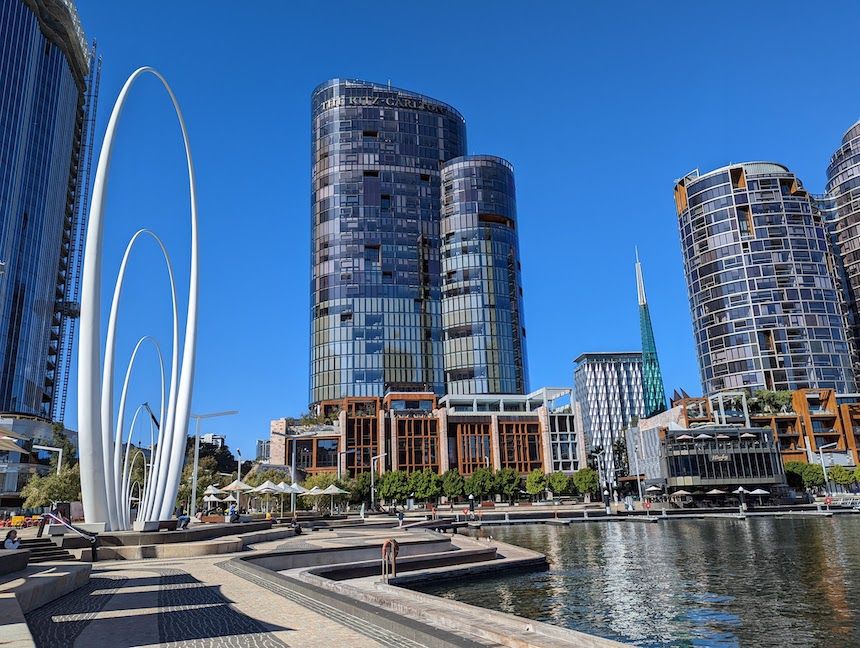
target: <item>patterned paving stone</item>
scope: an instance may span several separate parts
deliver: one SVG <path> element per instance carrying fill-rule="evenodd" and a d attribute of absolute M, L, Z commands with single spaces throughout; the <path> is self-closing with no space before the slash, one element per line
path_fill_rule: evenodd
<path fill-rule="evenodd" d="M 118 591 L 127 579 L 123 577 L 114 577 L 100 576 L 91 578 L 87 585 L 42 607 L 28 613 L 25 617 L 37 648 L 64 648 L 73 646 L 76 639 L 107 603 L 111 595 Z M 54 617 L 64 617 L 63 621 L 55 620 Z M 94 595 L 98 590 L 105 594 Z"/>

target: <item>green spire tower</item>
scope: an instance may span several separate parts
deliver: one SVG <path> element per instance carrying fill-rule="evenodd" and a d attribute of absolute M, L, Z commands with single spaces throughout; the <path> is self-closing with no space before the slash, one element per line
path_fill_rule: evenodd
<path fill-rule="evenodd" d="M 642 347 L 642 377 L 644 416 L 649 417 L 666 410 L 665 390 L 659 364 L 651 320 L 645 292 L 643 276 L 637 248 L 635 266 L 636 274 Z"/>

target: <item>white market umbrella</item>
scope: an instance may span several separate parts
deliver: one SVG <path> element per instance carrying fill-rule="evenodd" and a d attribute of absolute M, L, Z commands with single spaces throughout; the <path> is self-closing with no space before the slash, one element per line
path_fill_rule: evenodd
<path fill-rule="evenodd" d="M 15 452 L 27 455 L 31 454 L 26 449 L 22 447 L 17 445 L 13 439 L 6 437 L 0 437 L 0 451 L 11 452 Z"/>
<path fill-rule="evenodd" d="M 715 488 L 705 493 L 707 494 L 706 495 L 714 496 L 721 495 L 725 495 L 726 493 L 727 492 L 722 490 Z"/>
<path fill-rule="evenodd" d="M 254 488 L 238 479 L 236 479 L 227 486 L 225 486 L 222 490 L 226 492 L 239 492 L 251 490 Z"/>
<path fill-rule="evenodd" d="M 339 488 L 335 484 L 331 484 L 323 490 L 321 494 L 327 494 L 331 496 L 330 511 L 333 511 L 333 500 L 335 495 L 349 494 L 349 491 Z"/>
<path fill-rule="evenodd" d="M 276 486 L 282 495 L 287 494 L 295 493 L 296 491 L 291 488 L 293 487 L 282 480 Z M 281 501 L 281 515 L 283 518 L 283 506 L 284 502 L 282 496 Z"/>
<path fill-rule="evenodd" d="M 319 495 L 323 494 L 323 490 L 316 486 L 309 490 L 305 489 L 301 494 L 303 496 L 312 496 Z"/>
<path fill-rule="evenodd" d="M 707 434 L 703 433 L 701 433 L 694 438 L 697 440 L 709 440 L 713 438 L 713 437 Z"/>
<path fill-rule="evenodd" d="M 305 488 L 296 482 L 294 482 L 291 486 L 294 492 L 298 494 L 302 494 L 308 492 Z"/>
<path fill-rule="evenodd" d="M 250 492 L 262 495 L 281 494 L 282 491 L 274 483 L 269 480 L 267 480 L 250 491 Z M 268 513 L 268 507 L 267 510 Z"/>
<path fill-rule="evenodd" d="M 758 488 L 754 490 L 749 492 L 749 494 L 759 496 L 769 495 L 770 493 L 764 489 Z"/>
<path fill-rule="evenodd" d="M 211 495 L 216 495 L 223 494 L 224 491 L 213 484 L 207 487 L 204 492 L 204 496 Z"/>
<path fill-rule="evenodd" d="M 688 496 L 692 495 L 692 493 L 688 491 L 681 489 L 671 494 L 674 496 Z"/>
<path fill-rule="evenodd" d="M 653 485 L 646 488 L 646 492 L 660 492 L 663 490 L 659 486 Z"/>
<path fill-rule="evenodd" d="M 721 433 L 716 436 L 717 439 L 724 440 L 730 439 L 732 438 L 728 435 L 724 434 Z"/>
<path fill-rule="evenodd" d="M 755 434 L 747 432 L 740 435 L 740 438 L 744 438 L 746 439 L 753 438 L 757 438 Z"/>
<path fill-rule="evenodd" d="M 222 501 L 218 496 L 213 494 L 203 496 L 203 500 L 207 502 L 220 502 Z"/>
<path fill-rule="evenodd" d="M 693 439 L 692 435 L 684 434 L 677 437 L 676 436 L 676 440 L 693 440 Z"/>
<path fill-rule="evenodd" d="M 237 502 L 237 499 L 232 494 L 222 500 L 220 501 L 225 502 Z"/>
<path fill-rule="evenodd" d="M 748 494 L 749 492 L 741 486 L 736 489 L 737 490 L 732 491 L 733 494 Z"/>

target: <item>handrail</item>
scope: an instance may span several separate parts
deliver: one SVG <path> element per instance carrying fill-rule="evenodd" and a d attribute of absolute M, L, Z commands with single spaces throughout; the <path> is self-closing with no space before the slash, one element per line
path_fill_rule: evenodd
<path fill-rule="evenodd" d="M 74 526 L 67 522 L 61 517 L 57 516 L 52 513 L 47 513 L 42 516 L 54 521 L 75 533 L 79 536 L 93 544 L 95 544 L 97 540 L 97 533 L 89 533 Z"/>

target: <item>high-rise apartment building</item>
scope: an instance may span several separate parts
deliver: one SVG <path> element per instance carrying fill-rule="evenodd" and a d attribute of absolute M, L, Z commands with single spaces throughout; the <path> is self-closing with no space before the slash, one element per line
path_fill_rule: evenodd
<path fill-rule="evenodd" d="M 312 93 L 312 134 L 311 401 L 315 403 L 357 396 L 381 397 L 389 390 L 426 390 L 443 395 L 444 381 L 441 304 L 440 224 L 442 167 L 445 163 L 466 153 L 465 121 L 460 113 L 447 104 L 413 92 L 359 80 L 332 79 L 318 86 Z"/>
<path fill-rule="evenodd" d="M 456 158 L 442 168 L 442 316 L 445 380 L 448 394 L 526 394 L 528 390 L 524 314 L 517 227 L 515 187 L 512 165 L 502 158 L 481 155 Z"/>
<path fill-rule="evenodd" d="M 666 402 L 665 389 L 659 364 L 650 313 L 647 301 L 642 270 L 637 251 L 635 268 L 636 274 L 642 348 L 642 376 L 644 416 L 649 417 L 666 410 Z"/>
<path fill-rule="evenodd" d="M 832 274 L 832 263 L 821 213 L 799 179 L 784 166 L 771 162 L 749 162 L 720 168 L 705 174 L 694 171 L 676 182 L 675 195 L 684 265 L 703 390 L 706 395 L 725 390 L 828 388 L 844 393 L 854 391 L 854 378 L 837 291 Z"/>
<path fill-rule="evenodd" d="M 7 0 L 0 5 L 0 170 L 0 412 L 50 419 L 62 419 L 71 341 L 70 324 L 77 315 L 77 283 L 84 226 L 88 140 L 95 108 L 98 66 L 87 44 L 72 0 Z"/>
<path fill-rule="evenodd" d="M 616 469 L 620 468 L 621 457 L 616 457 L 614 443 L 624 436 L 624 431 L 642 417 L 644 412 L 643 391 L 643 363 L 642 354 L 637 352 L 584 353 L 575 359 L 574 390 L 577 413 L 589 451 L 599 453 L 598 460 L 602 483 L 610 485 L 616 483 Z"/>
<path fill-rule="evenodd" d="M 860 366 L 860 121 L 846 131 L 842 138 L 840 147 L 833 155 L 827 168 L 827 182 L 824 200 L 826 218 L 836 258 L 836 274 L 840 285 L 849 344 L 853 353 L 852 361 L 856 376 Z"/>

